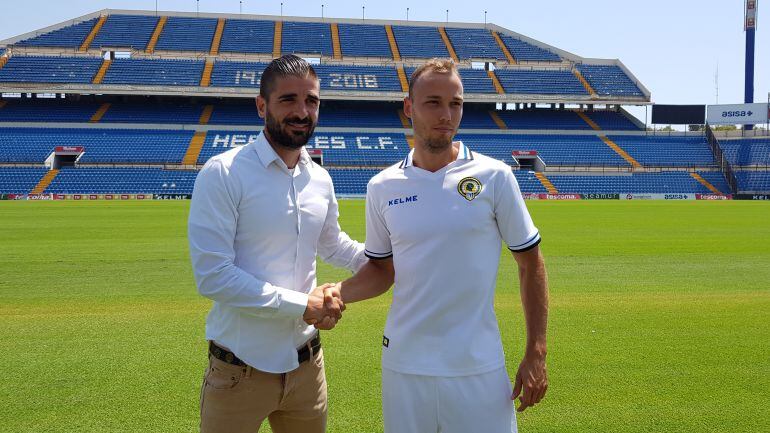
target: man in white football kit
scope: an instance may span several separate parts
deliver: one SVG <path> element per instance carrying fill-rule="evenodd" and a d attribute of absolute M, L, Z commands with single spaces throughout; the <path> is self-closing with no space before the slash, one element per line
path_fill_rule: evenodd
<path fill-rule="evenodd" d="M 462 115 L 463 91 L 459 73 L 451 61 L 434 60 L 416 70 L 411 77 L 409 97 L 405 98 L 404 111 L 412 120 L 415 135 L 414 148 L 404 160 L 373 177 L 368 186 L 366 205 L 367 232 L 365 253 L 371 260 L 354 276 L 340 285 L 342 301 L 348 304 L 385 293 L 394 279 L 393 299 L 383 337 L 382 370 L 382 397 L 386 433 L 507 433 L 517 431 L 513 400 L 520 396 L 520 411 L 539 402 L 546 391 L 546 330 L 548 303 L 547 276 L 539 248 L 540 236 L 529 215 L 510 166 L 474 152 L 460 142 L 452 142 Z M 512 251 L 519 268 L 521 295 L 527 330 L 527 345 L 513 388 L 505 368 L 505 359 L 494 309 L 493 300 L 502 241 Z"/>

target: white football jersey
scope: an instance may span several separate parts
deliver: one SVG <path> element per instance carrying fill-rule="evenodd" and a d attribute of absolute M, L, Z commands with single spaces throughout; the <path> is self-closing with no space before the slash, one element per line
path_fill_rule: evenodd
<path fill-rule="evenodd" d="M 401 373 L 435 376 L 460 376 L 484 373 L 504 366 L 504 356 L 493 301 L 502 241 L 514 252 L 526 251 L 540 243 L 540 235 L 532 221 L 510 167 L 500 161 L 472 152 L 460 142 L 458 158 L 437 172 L 429 172 L 412 165 L 413 150 L 403 161 L 384 170 L 369 181 L 366 202 L 366 254 L 370 259 L 394 258 L 395 284 L 383 340 L 382 366 Z"/>

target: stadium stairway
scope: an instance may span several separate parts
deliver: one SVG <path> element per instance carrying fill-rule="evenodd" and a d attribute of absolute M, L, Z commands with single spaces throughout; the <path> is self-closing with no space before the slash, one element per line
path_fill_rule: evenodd
<path fill-rule="evenodd" d="M 549 194 L 558 194 L 558 191 L 553 184 L 546 176 L 544 173 L 540 172 L 536 172 L 535 175 L 542 185 L 545 187 Z"/>
<path fill-rule="evenodd" d="M 0 101 L 0 109 L 1 109 L 7 105 L 7 101 L 1 100 Z"/>
<path fill-rule="evenodd" d="M 712 184 L 705 179 L 699 174 L 696 172 L 691 172 L 690 175 L 693 178 L 701 184 L 707 188 L 715 194 L 723 195 L 722 194 L 724 193 L 717 188 Z"/>
<path fill-rule="evenodd" d="M 391 25 L 386 25 L 385 28 L 392 55 L 394 61 L 401 61 L 401 57 L 400 54 Z M 403 67 L 399 65 L 399 76 L 403 75 Z M 403 87 L 403 80 L 402 85 Z"/>
<path fill-rule="evenodd" d="M 112 62 L 112 60 L 106 59 L 104 59 L 100 68 L 94 77 L 92 84 L 101 84 Z"/>
<path fill-rule="evenodd" d="M 581 83 L 592 98 L 598 98 L 598 96 L 592 86 L 588 82 L 582 74 L 577 68 L 573 68 L 573 73 L 576 77 Z"/>
<path fill-rule="evenodd" d="M 214 56 L 218 56 L 226 21 L 225 18 L 219 18 L 217 24 L 217 25 L 212 41 L 210 49 L 210 55 Z"/>
<path fill-rule="evenodd" d="M 579 111 L 576 111 L 577 115 L 589 125 L 593 130 L 600 131 L 601 129 L 598 124 L 597 124 L 585 114 L 582 110 L 578 110 Z"/>
<path fill-rule="evenodd" d="M 397 72 L 401 86 L 403 92 L 408 92 L 408 80 L 406 76 L 406 74 L 402 65 L 398 65 L 400 66 L 397 66 Z"/>
<path fill-rule="evenodd" d="M 87 52 L 91 44 L 97 35 L 98 33 L 105 23 L 107 19 L 107 15 L 102 15 L 99 19 L 95 24 L 91 31 L 85 39 L 79 48 L 79 52 Z"/>
<path fill-rule="evenodd" d="M 282 33 L 283 21 L 275 21 L 274 29 L 273 50 L 273 58 L 277 58 L 281 56 L 282 44 Z"/>
<path fill-rule="evenodd" d="M 490 110 L 489 113 L 490 116 L 497 126 L 502 130 L 507 130 L 508 128 L 504 121 L 503 121 L 495 111 Z"/>
<path fill-rule="evenodd" d="M 488 70 L 487 73 L 490 78 L 491 79 L 496 90 L 498 94 L 503 94 L 506 92 L 505 91 L 499 80 L 493 70 Z"/>
<path fill-rule="evenodd" d="M 1 57 L 0 58 L 0 69 L 2 69 L 8 61 L 9 58 L 5 56 Z"/>
<path fill-rule="evenodd" d="M 184 156 L 182 161 L 182 165 L 191 166 L 197 165 L 196 164 L 199 156 L 204 145 L 206 139 L 207 133 L 206 131 L 197 131 L 193 136 L 191 140 L 187 150 Z"/>
<path fill-rule="evenodd" d="M 111 107 L 111 103 L 103 103 L 90 119 L 90 123 L 98 123 L 103 117 L 109 109 Z"/>
<path fill-rule="evenodd" d="M 631 165 L 635 169 L 642 168 L 642 165 L 632 157 L 624 150 L 613 141 L 604 135 L 600 135 L 599 137 L 603 142 Z"/>
<path fill-rule="evenodd" d="M 342 60 L 342 54 L 339 35 L 339 29 L 337 23 L 331 23 L 331 30 L 333 49 L 333 55 L 334 59 L 338 60 Z"/>
<path fill-rule="evenodd" d="M 214 67 L 214 59 L 207 59 L 204 68 L 200 83 L 200 87 L 209 87 L 211 83 L 211 79 Z"/>
<path fill-rule="evenodd" d="M 51 183 L 58 174 L 60 170 L 52 169 L 45 174 L 31 191 L 30 194 L 42 194 Z"/>
<path fill-rule="evenodd" d="M 441 38 L 446 46 L 448 52 L 449 52 L 450 56 L 454 61 L 455 63 L 459 63 L 459 60 L 453 46 L 452 46 L 451 42 L 448 37 L 448 36 L 444 27 L 439 27 L 438 30 L 440 34 Z"/>
<path fill-rule="evenodd" d="M 209 122 L 215 106 L 210 104 L 205 106 L 202 112 L 199 120 L 199 124 L 202 125 L 207 125 Z"/>
<path fill-rule="evenodd" d="M 78 50 L 82 53 L 85 53 L 91 45 L 91 42 L 93 42 L 97 35 L 104 25 L 105 22 L 107 22 L 107 15 L 102 15 L 91 30 L 83 41 Z"/>
<path fill-rule="evenodd" d="M 147 46 L 145 52 L 152 55 L 155 51 L 155 47 L 166 24 L 168 20 L 168 16 L 162 16 L 159 20 Z"/>
<path fill-rule="evenodd" d="M 515 59 L 502 40 L 497 32 L 493 30 L 490 30 L 493 37 L 508 61 L 509 64 L 517 64 Z"/>

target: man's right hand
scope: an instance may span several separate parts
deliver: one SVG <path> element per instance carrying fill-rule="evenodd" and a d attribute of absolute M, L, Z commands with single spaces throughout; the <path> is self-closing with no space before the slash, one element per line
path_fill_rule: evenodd
<path fill-rule="evenodd" d="M 317 287 L 311 291 L 308 298 L 308 303 L 303 318 L 306 323 L 314 325 L 319 329 L 332 329 L 341 317 L 345 307 L 340 298 L 338 284 L 327 283 Z"/>

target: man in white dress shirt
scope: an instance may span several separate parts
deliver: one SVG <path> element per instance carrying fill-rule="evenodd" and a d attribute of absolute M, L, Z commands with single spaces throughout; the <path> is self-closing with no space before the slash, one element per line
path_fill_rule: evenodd
<path fill-rule="evenodd" d="M 189 243 L 193 269 L 199 292 L 214 302 L 206 321 L 206 337 L 209 342 L 209 365 L 206 370 L 201 392 L 201 432 L 256 433 L 266 417 L 275 433 L 321 433 L 325 431 L 327 411 L 326 383 L 318 328 L 332 328 L 344 307 L 326 285 L 316 287 L 316 254 L 328 263 L 355 271 L 367 261 L 361 244 L 350 239 L 338 226 L 338 206 L 328 171 L 313 163 L 304 147 L 317 124 L 320 99 L 318 79 L 312 67 L 300 57 L 288 55 L 271 62 L 263 72 L 257 104 L 259 115 L 265 119 L 265 128 L 255 142 L 213 157 L 205 165 L 196 179 L 189 217 Z"/>
<path fill-rule="evenodd" d="M 460 142 L 452 142 L 462 118 L 463 86 L 454 62 L 435 59 L 416 69 L 410 80 L 409 96 L 404 100 L 404 113 L 411 118 L 414 131 L 414 148 L 404 160 L 374 176 L 368 184 L 366 203 L 366 255 L 372 259 L 354 276 L 340 285 L 344 303 L 356 302 L 384 293 L 396 278 L 382 345 L 382 398 L 385 433 L 509 433 L 517 431 L 513 400 L 520 397 L 520 411 L 539 402 L 546 391 L 546 329 L 548 306 L 547 275 L 539 247 L 540 235 L 530 216 L 510 166 L 475 152 Z M 527 331 L 526 346 L 513 386 L 508 376 L 493 302 L 502 242 L 511 251 L 519 269 L 520 290 Z"/>

